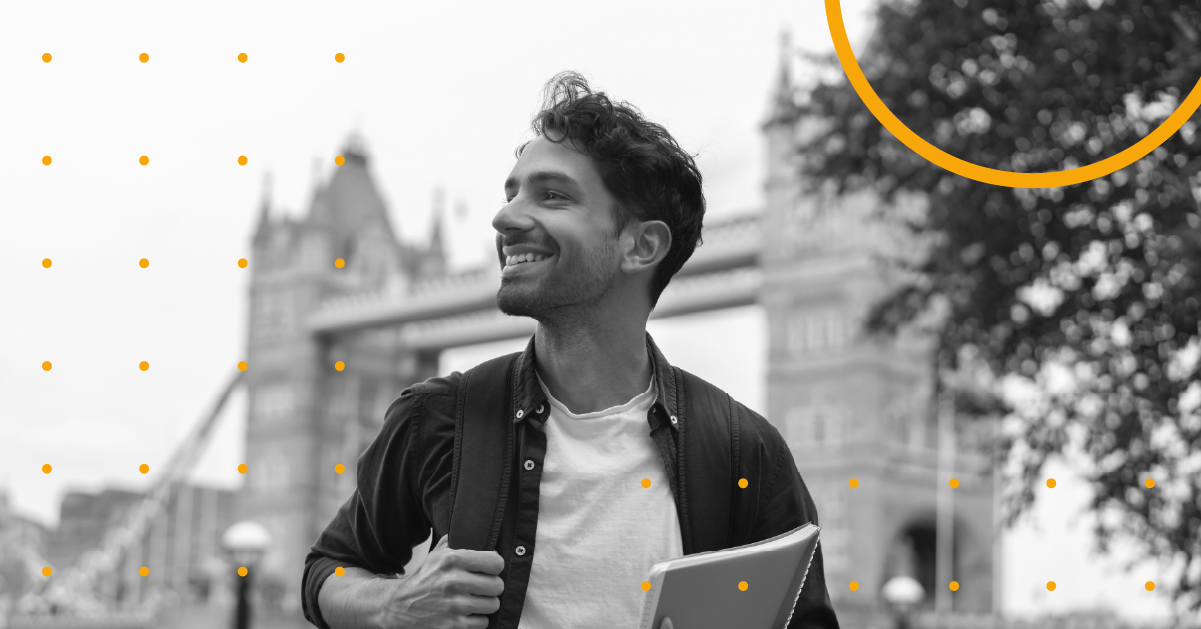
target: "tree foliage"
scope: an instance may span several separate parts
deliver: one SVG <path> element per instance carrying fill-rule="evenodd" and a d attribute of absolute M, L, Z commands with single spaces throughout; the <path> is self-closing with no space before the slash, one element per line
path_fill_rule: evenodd
<path fill-rule="evenodd" d="M 877 189 L 886 215 L 900 193 L 917 193 L 924 199 L 922 216 L 905 224 L 931 243 L 919 261 L 908 266 L 915 279 L 902 285 L 873 311 L 870 328 L 892 333 L 938 307 L 943 314 L 935 331 L 941 366 L 954 371 L 970 355 L 997 377 L 992 409 L 1007 417 L 999 452 L 1018 469 L 1012 481 L 1021 489 L 1005 499 L 1009 525 L 1028 508 L 1046 479 L 1039 474 L 1046 457 L 1076 446 L 1092 464 L 1097 544 L 1103 552 L 1115 534 L 1132 537 L 1151 555 L 1187 568 L 1167 588 L 1194 610 L 1201 609 L 1201 333 L 1201 216 L 1198 211 L 1201 137 L 1194 119 L 1146 158 L 1115 174 L 1076 186 L 1034 190 L 1001 188 L 969 180 L 934 166 L 901 144 L 873 117 L 844 78 L 811 89 L 807 107 L 826 122 L 822 132 L 802 147 L 803 179 L 843 191 Z M 877 95 L 910 129 L 949 154 L 983 166 L 1019 173 L 1067 169 L 1101 160 L 1134 144 L 1172 113 L 1201 77 L 1201 0 L 883 0 L 870 43 L 856 55 Z"/>

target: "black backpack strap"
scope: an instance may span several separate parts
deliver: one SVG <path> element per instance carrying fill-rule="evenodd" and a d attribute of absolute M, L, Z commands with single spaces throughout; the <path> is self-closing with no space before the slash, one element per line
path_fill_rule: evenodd
<path fill-rule="evenodd" d="M 515 431 L 509 394 L 512 372 L 519 352 L 488 360 L 466 371 L 461 378 L 457 394 L 455 440 L 451 484 L 451 509 L 448 546 L 454 549 L 495 550 L 509 487 L 509 463 L 514 459 Z"/>
<path fill-rule="evenodd" d="M 732 537 L 732 512 L 738 487 L 738 426 L 731 399 L 726 393 L 700 378 L 678 367 L 672 367 L 676 374 L 678 407 L 677 412 L 683 419 L 680 424 L 680 471 L 679 483 L 684 489 L 682 518 L 688 518 L 694 553 L 729 548 Z M 685 461 L 713 461 L 714 465 L 684 467 Z"/>

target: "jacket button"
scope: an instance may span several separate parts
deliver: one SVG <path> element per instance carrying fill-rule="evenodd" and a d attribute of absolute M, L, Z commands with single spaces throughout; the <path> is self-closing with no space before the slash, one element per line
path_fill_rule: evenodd
<path fill-rule="evenodd" d="M 533 469 L 535 465 L 533 461 L 531 460 L 527 460 L 524 465 L 526 470 L 531 470 Z"/>
<path fill-rule="evenodd" d="M 543 412 L 544 406 L 542 405 L 538 405 L 540 406 L 536 409 L 536 413 L 540 414 Z"/>
<path fill-rule="evenodd" d="M 521 419 L 524 415 L 524 411 L 519 409 L 516 413 L 516 417 L 517 419 Z"/>
<path fill-rule="evenodd" d="M 525 554 L 526 550 L 524 546 L 517 546 L 515 550 L 516 554 L 520 556 L 522 556 Z"/>
<path fill-rule="evenodd" d="M 675 415 L 671 415 L 673 416 L 670 416 L 670 420 L 673 425 L 676 425 L 677 423 L 677 418 Z"/>

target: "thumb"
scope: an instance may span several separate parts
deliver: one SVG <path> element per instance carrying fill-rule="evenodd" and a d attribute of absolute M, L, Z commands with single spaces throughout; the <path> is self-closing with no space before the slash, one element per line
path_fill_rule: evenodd
<path fill-rule="evenodd" d="M 674 629 L 673 625 L 669 617 L 664 617 L 659 627 L 661 629 Z"/>
<path fill-rule="evenodd" d="M 445 548 L 448 548 L 448 534 L 444 534 L 438 542 L 434 548 L 434 550 Z"/>

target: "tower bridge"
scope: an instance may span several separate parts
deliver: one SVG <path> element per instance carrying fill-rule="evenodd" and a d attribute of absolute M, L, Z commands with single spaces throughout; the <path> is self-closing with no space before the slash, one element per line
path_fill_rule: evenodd
<path fill-rule="evenodd" d="M 833 198 L 802 194 L 795 161 L 796 142 L 818 124 L 797 97 L 790 54 L 785 53 L 763 131 L 768 172 L 759 209 L 708 220 L 701 245 L 665 290 L 651 318 L 667 318 L 737 307 L 762 308 L 767 322 L 766 417 L 786 439 L 819 510 L 827 584 L 844 626 L 867 626 L 879 612 L 879 590 L 889 577 L 906 572 L 933 589 L 936 488 L 939 484 L 928 350 L 917 343 L 880 343 L 857 334 L 863 315 L 888 286 L 873 256 L 898 244 L 893 234 L 870 219 L 875 202 L 868 196 Z M 439 353 L 449 348 L 532 335 L 533 320 L 502 315 L 494 304 L 500 276 L 498 265 L 451 273 L 446 269 L 440 212 L 424 245 L 400 243 L 369 170 L 369 156 L 354 136 L 341 151 L 345 160 L 328 182 L 316 187 L 304 218 L 274 217 L 264 199 L 253 241 L 246 361 L 251 366 L 238 383 L 249 393 L 245 458 L 250 470 L 236 500 L 237 519 L 255 520 L 271 532 L 274 542 L 260 569 L 281 584 L 280 610 L 298 627 L 308 626 L 299 614 L 301 577 L 308 548 L 355 489 L 355 473 L 335 474 L 336 462 L 353 472 L 354 462 L 379 431 L 387 407 L 407 386 L 438 374 Z M 955 454 L 954 575 L 967 586 L 953 598 L 957 611 L 984 613 L 994 609 L 993 476 L 988 456 L 965 445 Z M 127 523 L 137 535 L 111 535 L 106 567 L 172 517 L 170 510 L 141 510 Z M 165 489 L 152 497 L 156 506 L 171 497 Z"/>

